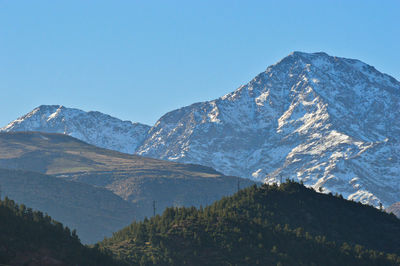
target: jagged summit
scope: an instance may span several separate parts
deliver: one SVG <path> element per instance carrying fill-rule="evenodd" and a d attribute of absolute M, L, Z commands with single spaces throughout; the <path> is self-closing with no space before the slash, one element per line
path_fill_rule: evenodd
<path fill-rule="evenodd" d="M 138 154 L 175 161 L 196 163 L 210 166 L 226 174 L 246 177 L 271 183 L 280 181 L 281 177 L 304 181 L 305 184 L 322 190 L 342 193 L 345 197 L 376 205 L 381 202 L 387 205 L 400 200 L 400 148 L 395 142 L 400 133 L 400 83 L 393 78 L 358 60 L 330 56 L 325 53 L 310 53 L 294 52 L 275 64 L 270 66 L 247 84 L 216 100 L 198 103 L 170 112 L 161 118 L 150 131 L 147 138 L 138 150 Z"/>
<path fill-rule="evenodd" d="M 51 133 L 60 133 L 69 135 L 82 140 L 88 143 L 101 147 L 128 153 L 133 153 L 142 142 L 146 136 L 147 132 L 151 127 L 138 123 L 133 123 L 129 121 L 123 121 L 114 117 L 95 111 L 86 112 L 79 109 L 65 107 L 61 105 L 41 105 L 25 115 L 12 122 L 6 126 L 0 129 L 0 131 L 10 132 L 11 131 L 39 131 Z"/>
<path fill-rule="evenodd" d="M 286 57 L 301 58 L 307 58 L 324 57 L 330 57 L 327 53 L 320 51 L 322 52 L 316 52 L 310 53 L 299 51 L 293 51 Z"/>
<path fill-rule="evenodd" d="M 274 64 L 268 67 L 267 70 L 275 66 L 282 64 L 297 64 L 300 62 L 311 64 L 313 60 L 326 60 L 330 58 L 336 58 L 338 57 L 333 57 L 324 52 L 307 53 L 305 52 L 298 51 L 294 51 Z"/>
<path fill-rule="evenodd" d="M 276 66 L 283 64 L 281 67 L 288 68 L 285 70 L 300 68 L 310 71 L 314 70 L 325 71 L 325 74 L 337 74 L 336 71 L 342 74 L 347 74 L 347 75 L 356 74 L 364 75 L 372 81 L 373 80 L 380 82 L 388 82 L 392 84 L 399 84 L 399 81 L 388 75 L 380 72 L 373 67 L 359 60 L 339 57 L 331 56 L 324 52 L 308 53 L 295 51 L 285 57 L 277 63 L 269 67 L 266 72 L 268 72 Z M 348 74 L 344 70 L 349 71 Z M 288 64 L 292 66 L 287 67 Z"/>

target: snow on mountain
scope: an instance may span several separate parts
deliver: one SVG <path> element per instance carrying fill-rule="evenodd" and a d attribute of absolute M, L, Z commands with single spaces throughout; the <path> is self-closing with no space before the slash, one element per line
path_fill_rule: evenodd
<path fill-rule="evenodd" d="M 150 127 L 139 123 L 133 123 L 129 121 L 124 121 L 99 112 L 87 112 L 77 109 L 69 108 L 59 105 L 42 105 L 25 115 L 12 122 L 6 126 L 0 129 L 0 131 L 10 132 L 11 131 L 38 131 L 52 133 L 59 133 L 66 134 L 94 145 L 105 148 L 127 153 L 133 153 L 136 149 L 144 140 Z"/>
<path fill-rule="evenodd" d="M 338 192 L 347 198 L 378 206 L 380 202 L 387 206 L 400 200 L 400 83 L 393 78 L 358 60 L 335 57 L 322 53 L 309 53 L 294 52 L 257 76 L 247 84 L 216 100 L 198 103 L 170 112 L 163 116 L 149 132 L 148 137 L 138 149 L 136 154 L 175 161 L 201 164 L 212 167 L 228 175 L 234 175 L 271 183 L 280 182 L 282 178 L 295 179 L 324 192 Z"/>

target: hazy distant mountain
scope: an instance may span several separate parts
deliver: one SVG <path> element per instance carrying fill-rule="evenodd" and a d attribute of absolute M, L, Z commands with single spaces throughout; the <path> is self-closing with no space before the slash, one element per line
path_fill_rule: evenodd
<path fill-rule="evenodd" d="M 99 250 L 96 246 L 90 247 L 82 245 L 75 231 L 74 231 L 42 212 L 33 210 L 28 206 L 22 204 L 18 205 L 13 199 L 5 198 L 0 201 L 0 265 L 5 266 L 11 265 L 16 266 L 53 266 L 92 265 L 101 266 L 126 265 L 112 259 L 110 255 Z M 87 226 L 91 226 L 90 222 Z"/>
<path fill-rule="evenodd" d="M 6 196 L 14 200 L 18 203 L 23 204 L 48 214 L 65 225 L 72 229 L 76 229 L 83 243 L 94 243 L 112 235 L 113 232 L 120 229 L 135 220 L 136 216 L 138 212 L 134 204 L 125 201 L 110 191 L 103 188 L 99 188 L 82 183 L 66 181 L 55 177 L 33 172 L 14 170 L 0 169 L 0 180 L 2 199 Z M 140 218 L 143 217 L 139 212 Z"/>
<path fill-rule="evenodd" d="M 212 167 L 225 174 L 246 177 L 270 183 L 279 182 L 281 177 L 302 181 L 309 186 L 343 194 L 346 198 L 377 205 L 381 202 L 386 206 L 400 200 L 400 148 L 398 138 L 400 134 L 400 83 L 393 78 L 358 60 L 335 57 L 322 53 L 309 53 L 294 52 L 260 74 L 247 84 L 216 100 L 198 103 L 167 113 L 155 125 L 142 145 L 137 149 L 137 154 L 168 160 L 201 164 Z"/>
<path fill-rule="evenodd" d="M 12 122 L 6 126 L 0 129 L 0 131 L 10 132 L 21 131 L 38 131 L 50 133 L 60 133 L 69 135 L 94 145 L 105 148 L 128 153 L 133 153 L 145 138 L 150 126 L 138 123 L 133 123 L 129 121 L 124 121 L 99 112 L 87 112 L 77 109 L 69 108 L 59 105 L 42 105 L 25 115 Z"/>
<path fill-rule="evenodd" d="M 238 185 L 242 188 L 254 184 L 251 180 L 225 176 L 211 168 L 198 165 L 177 163 L 122 153 L 93 146 L 66 135 L 35 132 L 12 132 L 8 133 L 0 133 L 0 168 L 17 169 L 33 171 L 55 176 L 68 181 L 75 181 L 93 186 L 110 190 L 123 199 L 135 205 L 135 218 L 140 219 L 153 215 L 153 200 L 156 204 L 156 212 L 161 213 L 166 207 L 175 206 L 203 206 L 237 191 Z M 51 214 L 61 221 L 65 222 L 61 217 Z M 32 203 L 28 202 L 31 207 L 38 207 Z M 42 186 L 42 190 L 46 190 L 46 186 Z M 37 193 L 43 193 L 38 188 Z M 21 197 L 13 196 L 16 200 Z M 69 201 L 66 196 L 63 200 Z M 107 193 L 103 196 L 107 199 Z M 76 198 L 71 194 L 71 198 Z"/>

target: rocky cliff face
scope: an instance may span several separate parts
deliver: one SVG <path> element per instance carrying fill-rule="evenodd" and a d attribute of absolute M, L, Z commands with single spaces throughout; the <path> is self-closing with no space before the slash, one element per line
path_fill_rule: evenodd
<path fill-rule="evenodd" d="M 138 123 L 133 123 L 129 121 L 124 121 L 99 112 L 86 112 L 78 109 L 68 108 L 58 105 L 43 105 L 12 122 L 8 125 L 0 129 L 0 131 L 10 132 L 13 131 L 37 131 L 51 133 L 63 133 L 97 146 L 127 153 L 133 153 L 142 142 L 146 136 L 150 126 L 145 125 Z"/>
<path fill-rule="evenodd" d="M 298 52 L 294 52 L 276 64 L 269 67 L 247 84 L 216 100 L 194 104 L 168 113 L 161 118 L 150 131 L 147 138 L 137 151 L 137 154 L 169 160 L 202 164 L 212 167 L 226 174 L 246 177 L 271 183 L 287 178 L 298 180 L 321 191 L 339 193 L 348 198 L 378 206 L 381 201 L 386 206 L 400 199 L 400 148 L 399 144 L 400 128 L 400 83 L 393 78 L 358 60 L 333 57 L 323 53 L 310 54 Z"/>

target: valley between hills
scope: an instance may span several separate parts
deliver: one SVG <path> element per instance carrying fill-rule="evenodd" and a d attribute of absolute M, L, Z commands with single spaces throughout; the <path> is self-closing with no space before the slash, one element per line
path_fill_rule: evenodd
<path fill-rule="evenodd" d="M 85 243 L 95 243 L 135 220 L 140 220 L 153 215 L 153 202 L 155 202 L 156 213 L 161 213 L 168 206 L 204 206 L 237 191 L 238 185 L 243 188 L 256 183 L 251 180 L 226 176 L 208 167 L 197 165 L 176 163 L 122 153 L 93 146 L 66 135 L 37 132 L 15 132 L 13 133 L 0 133 L 0 169 L 0 180 L 4 195 L 39 210 L 46 212 L 70 227 L 76 229 Z"/>

